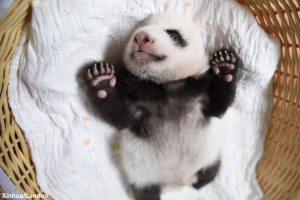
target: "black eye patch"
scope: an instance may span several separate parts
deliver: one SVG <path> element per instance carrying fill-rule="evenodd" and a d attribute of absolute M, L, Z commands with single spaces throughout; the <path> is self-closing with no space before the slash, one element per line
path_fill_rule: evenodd
<path fill-rule="evenodd" d="M 184 47 L 188 46 L 188 42 L 184 39 L 183 38 L 180 33 L 176 30 L 167 29 L 166 31 L 165 29 L 165 31 L 175 43 L 175 45 L 180 47 Z"/>

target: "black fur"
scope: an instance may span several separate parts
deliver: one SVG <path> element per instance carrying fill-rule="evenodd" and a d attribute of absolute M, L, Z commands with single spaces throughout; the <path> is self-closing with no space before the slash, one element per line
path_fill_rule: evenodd
<path fill-rule="evenodd" d="M 184 47 L 188 46 L 188 42 L 184 39 L 178 30 L 168 29 L 164 31 L 167 33 L 168 33 L 172 40 L 174 41 L 176 46 L 184 48 L 182 47 Z"/>
<path fill-rule="evenodd" d="M 194 188 L 199 189 L 213 180 L 216 176 L 219 170 L 221 162 L 219 161 L 213 165 L 208 168 L 199 170 L 197 173 L 197 175 L 198 181 L 194 184 L 193 185 Z"/>
<path fill-rule="evenodd" d="M 158 185 L 152 185 L 142 188 L 138 188 L 133 185 L 132 184 L 132 189 L 134 196 L 135 200 L 160 200 L 160 186 Z"/>
<path fill-rule="evenodd" d="M 210 86 L 208 90 L 208 95 L 209 99 L 206 103 L 207 108 L 203 110 L 204 114 L 207 116 L 221 117 L 226 111 L 229 106 L 231 105 L 234 100 L 236 91 L 236 85 L 239 80 L 241 76 L 240 71 L 243 66 L 242 62 L 238 57 L 234 50 L 230 49 L 231 50 L 227 50 L 227 52 L 232 53 L 236 59 L 235 66 L 236 67 L 232 70 L 227 69 L 229 68 L 219 68 L 220 70 L 220 74 L 218 75 L 214 74 L 214 73 L 211 67 L 207 73 L 210 75 L 211 78 L 210 82 Z M 233 79 L 231 82 L 227 82 L 223 80 L 220 76 L 223 76 L 229 73 L 233 75 Z M 227 49 L 223 49 L 218 51 L 217 52 L 223 51 L 221 52 L 223 52 Z"/>

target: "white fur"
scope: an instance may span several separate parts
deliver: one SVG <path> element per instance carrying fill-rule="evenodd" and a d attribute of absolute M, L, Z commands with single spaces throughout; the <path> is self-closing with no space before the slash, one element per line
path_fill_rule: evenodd
<path fill-rule="evenodd" d="M 144 20 L 133 33 L 126 47 L 124 54 L 124 62 L 128 70 L 139 77 L 152 80 L 159 83 L 164 83 L 170 81 L 181 79 L 201 73 L 202 73 L 208 69 L 208 57 L 205 52 L 205 48 L 203 40 L 196 25 L 190 20 L 183 15 L 167 14 L 157 14 L 155 15 L 151 15 Z M 131 60 L 130 56 L 138 51 L 138 45 L 135 45 L 134 38 L 138 33 L 143 33 L 152 38 L 151 44 L 148 49 L 149 52 L 157 55 L 165 55 L 167 58 L 159 63 L 148 59 Z M 183 48 L 177 47 L 165 31 L 163 31 L 169 29 L 175 29 L 180 31 L 184 38 L 187 38 L 188 46 Z"/>
<path fill-rule="evenodd" d="M 191 113 L 191 117 L 187 117 L 181 121 L 180 129 L 176 130 L 172 129 L 180 125 L 169 123 L 165 124 L 165 129 L 155 135 L 160 136 L 154 141 L 150 141 L 135 137 L 128 129 L 121 132 L 121 156 L 124 169 L 128 177 L 130 183 L 140 187 L 155 183 L 167 186 L 170 185 L 180 185 L 194 183 L 193 179 L 196 172 L 201 169 L 207 167 L 215 162 L 219 159 L 219 153 L 221 140 L 220 129 L 221 126 L 219 118 L 212 118 L 208 126 L 203 126 L 199 124 L 200 117 L 196 119 L 192 117 L 196 115 Z M 195 109 L 195 113 L 200 111 Z"/>

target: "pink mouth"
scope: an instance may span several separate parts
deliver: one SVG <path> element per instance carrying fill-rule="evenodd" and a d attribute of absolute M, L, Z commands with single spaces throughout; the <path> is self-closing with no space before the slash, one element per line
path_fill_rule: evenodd
<path fill-rule="evenodd" d="M 136 54 L 137 57 L 142 59 L 146 59 L 149 58 L 149 54 L 141 50 L 139 50 Z"/>
<path fill-rule="evenodd" d="M 162 55 L 157 55 L 151 54 L 147 52 L 140 49 L 137 52 L 131 55 L 131 56 L 133 60 L 135 56 L 135 59 L 142 60 L 150 62 L 151 61 L 163 61 L 168 56 Z"/>

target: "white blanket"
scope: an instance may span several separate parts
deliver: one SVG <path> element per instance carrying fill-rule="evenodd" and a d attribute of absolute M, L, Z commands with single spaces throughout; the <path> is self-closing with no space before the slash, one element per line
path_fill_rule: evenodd
<path fill-rule="evenodd" d="M 127 200 L 131 198 L 129 186 L 121 178 L 122 170 L 117 169 L 119 148 L 115 129 L 94 116 L 91 108 L 85 105 L 75 75 L 85 62 L 93 60 L 104 60 L 114 64 L 121 55 L 126 41 L 133 27 L 150 13 L 169 11 L 185 14 L 195 21 L 206 43 L 207 50 L 210 54 L 222 47 L 232 46 L 240 56 L 245 66 L 244 74 L 238 86 L 236 100 L 223 119 L 223 130 L 224 138 L 221 156 L 222 166 L 219 174 L 213 182 L 199 191 L 187 186 L 162 194 L 162 200 L 253 200 L 260 199 L 263 194 L 256 180 L 255 167 L 262 154 L 266 128 L 271 106 L 271 80 L 279 60 L 280 50 L 278 40 L 268 35 L 260 28 L 251 12 L 233 0 L 176 0 L 172 1 L 162 0 L 143 1 L 139 0 L 116 0 L 112 1 L 96 0 L 75 1 L 69 0 L 34 1 L 31 21 L 25 27 L 17 50 L 12 60 L 9 83 L 9 102 L 16 120 L 25 134 L 31 151 L 40 188 L 55 199 L 78 200 L 84 199 L 107 200 Z"/>

